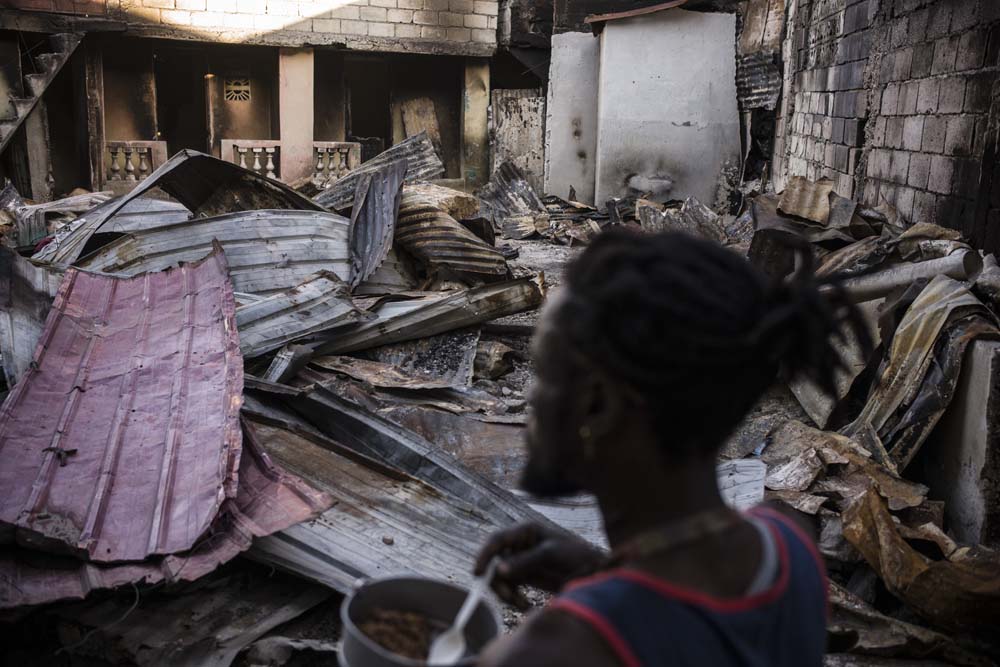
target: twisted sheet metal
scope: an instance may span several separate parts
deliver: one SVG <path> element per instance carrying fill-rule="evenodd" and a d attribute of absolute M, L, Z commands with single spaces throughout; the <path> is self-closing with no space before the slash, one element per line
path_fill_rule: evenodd
<path fill-rule="evenodd" d="M 399 143 L 371 159 L 335 182 L 328 188 L 317 195 L 313 200 L 327 209 L 340 211 L 350 206 L 354 198 L 358 181 L 364 174 L 371 174 L 390 164 L 405 161 L 408 166 L 405 182 L 414 183 L 439 177 L 444 174 L 444 165 L 435 152 L 433 145 L 426 132 L 422 132 Z"/>
<path fill-rule="evenodd" d="M 367 349 L 398 342 L 417 339 L 464 328 L 540 306 L 544 295 L 540 276 L 506 281 L 460 291 L 437 293 L 401 300 L 386 300 L 372 307 L 375 319 L 320 337 L 313 343 L 317 354 L 329 355 Z"/>
<path fill-rule="evenodd" d="M 60 287 L 32 364 L 0 410 L 0 523 L 18 533 L 18 542 L 99 562 L 140 561 L 154 554 L 169 554 L 190 549 L 207 530 L 226 498 L 235 496 L 241 441 L 239 422 L 243 372 L 235 321 L 235 305 L 223 253 L 218 249 L 201 262 L 129 279 L 68 270 Z"/>
<path fill-rule="evenodd" d="M 146 207 L 131 203 L 155 188 L 161 189 L 179 202 L 196 217 L 209 217 L 231 212 L 273 209 L 308 211 L 323 211 L 322 207 L 280 182 L 266 178 L 248 169 L 193 150 L 185 149 L 174 155 L 125 196 L 93 209 L 56 234 L 54 240 L 33 255 L 35 259 L 61 265 L 70 265 L 79 258 L 97 231 L 123 231 L 123 227 L 103 229 L 104 225 L 126 210 L 139 211 Z M 141 216 L 127 226 L 145 227 L 177 222 L 178 212 L 163 206 L 162 217 L 158 219 Z"/>
<path fill-rule="evenodd" d="M 329 270 L 343 280 L 349 276 L 348 220 L 332 213 L 313 211 L 261 210 L 234 213 L 207 218 L 199 218 L 170 225 L 133 232 L 79 260 L 76 266 L 95 271 L 123 273 L 129 275 L 164 269 L 181 261 L 191 261 L 205 255 L 217 239 L 225 251 L 234 291 L 255 294 L 270 294 L 295 287 L 319 270 Z"/>
<path fill-rule="evenodd" d="M 0 247 L 0 354 L 8 385 L 13 385 L 28 368 L 32 360 L 37 342 L 43 331 L 47 315 L 62 278 L 62 272 L 46 266 L 37 266 L 6 247 Z"/>
<path fill-rule="evenodd" d="M 354 202 L 352 209 L 349 234 L 351 267 L 349 285 L 353 289 L 373 275 L 386 258 L 392 246 L 397 217 L 401 202 L 403 180 L 407 170 L 407 162 L 403 160 L 385 166 L 374 172 L 364 174 L 357 181 Z"/>
<path fill-rule="evenodd" d="M 508 268 L 502 253 L 487 244 L 445 212 L 415 195 L 404 193 L 396 226 L 396 242 L 413 256 L 426 265 L 429 273 L 442 272 L 446 278 L 452 276 L 477 282 L 490 282 L 501 280 L 508 275 Z"/>
<path fill-rule="evenodd" d="M 245 358 L 252 358 L 278 348 L 297 338 L 318 331 L 332 329 L 366 319 L 369 315 L 354 304 L 350 297 L 350 291 L 346 284 L 331 272 L 320 272 L 295 287 L 239 307 L 236 311 L 236 321 L 239 329 L 241 350 Z"/>

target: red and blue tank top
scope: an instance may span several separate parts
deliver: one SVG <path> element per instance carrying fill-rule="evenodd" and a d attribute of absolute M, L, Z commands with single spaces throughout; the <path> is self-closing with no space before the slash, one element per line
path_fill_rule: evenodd
<path fill-rule="evenodd" d="M 610 646 L 624 667 L 821 667 L 825 648 L 827 607 L 827 584 L 824 564 L 813 542 L 789 518 L 767 508 L 756 508 L 747 514 L 750 521 L 770 532 L 776 564 L 767 582 L 739 598 L 718 598 L 670 583 L 646 573 L 626 568 L 611 570 L 570 584 L 548 605 L 572 615 L 591 626 Z"/>

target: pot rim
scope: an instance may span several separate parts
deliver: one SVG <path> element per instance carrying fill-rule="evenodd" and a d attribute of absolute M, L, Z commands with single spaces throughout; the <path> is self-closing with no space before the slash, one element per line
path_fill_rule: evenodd
<path fill-rule="evenodd" d="M 346 630 L 351 630 L 352 635 L 367 648 L 376 652 L 379 656 L 399 662 L 407 667 L 427 667 L 427 660 L 416 660 L 402 656 L 386 649 L 365 634 L 354 622 L 349 613 L 349 608 L 356 597 L 365 587 L 375 584 L 398 582 L 411 582 L 432 583 L 449 587 L 466 595 L 470 592 L 467 587 L 437 578 L 405 575 L 360 579 L 341 603 L 340 616 L 343 629 L 341 643 L 346 636 Z M 494 622 L 497 631 L 495 637 L 499 637 L 502 633 L 503 623 L 501 616 L 487 598 L 482 597 L 477 608 L 484 607 Z"/>

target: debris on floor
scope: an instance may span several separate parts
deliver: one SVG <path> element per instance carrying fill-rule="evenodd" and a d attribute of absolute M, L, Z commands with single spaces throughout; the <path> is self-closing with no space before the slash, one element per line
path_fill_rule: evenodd
<path fill-rule="evenodd" d="M 14 641 L 11 654 L 53 657 L 54 652 L 110 663 L 280 665 L 300 654 L 333 661 L 339 629 L 335 601 L 361 577 L 414 574 L 468 584 L 477 548 L 494 530 L 526 519 L 563 527 L 603 545 L 599 513 L 590 497 L 543 503 L 513 490 L 521 468 L 527 392 L 532 375 L 529 345 L 539 307 L 576 251 L 612 224 L 644 233 L 678 230 L 725 244 L 780 280 L 799 264 L 795 248 L 812 247 L 821 274 L 838 276 L 869 322 L 874 351 L 849 338 L 840 341 L 846 360 L 832 398 L 802 380 L 774 385 L 724 447 L 717 474 L 724 497 L 738 508 L 777 499 L 815 518 L 831 579 L 830 664 L 871 665 L 888 658 L 965 665 L 991 664 L 984 636 L 1000 630 L 1000 560 L 995 543 L 962 544 L 948 524 L 956 514 L 921 469 L 927 452 L 941 448 L 934 429 L 951 406 L 975 345 L 999 341 L 997 260 L 979 255 L 953 231 L 925 224 L 902 229 L 895 210 L 866 210 L 836 193 L 832 183 L 793 179 L 783 193 L 757 194 L 737 216 L 690 199 L 660 203 L 638 196 L 597 207 L 538 193 L 513 162 L 504 162 L 475 196 L 428 181 L 444 173 L 430 137 L 421 132 L 319 190 L 315 199 L 233 164 L 193 151 L 180 151 L 122 199 L 86 194 L 32 210 L 9 185 L 0 197 L 8 247 L 0 249 L 0 349 L 8 394 L 0 411 L 0 454 L 7 462 L 0 480 L 0 609 L 38 630 Z"/>

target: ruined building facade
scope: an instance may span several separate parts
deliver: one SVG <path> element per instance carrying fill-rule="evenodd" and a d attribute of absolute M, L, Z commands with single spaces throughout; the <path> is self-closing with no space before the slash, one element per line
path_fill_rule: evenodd
<path fill-rule="evenodd" d="M 490 60 L 498 49 L 499 2 L 478 0 L 11 0 L 0 13 L 0 139 L 3 143 L 0 177 L 10 178 L 24 195 L 41 200 L 79 188 L 125 191 L 181 148 L 205 151 L 292 183 L 331 177 L 408 136 L 427 130 L 438 148 L 447 168 L 446 177 L 463 186 L 479 184 L 489 173 L 487 110 L 490 92 Z"/>

